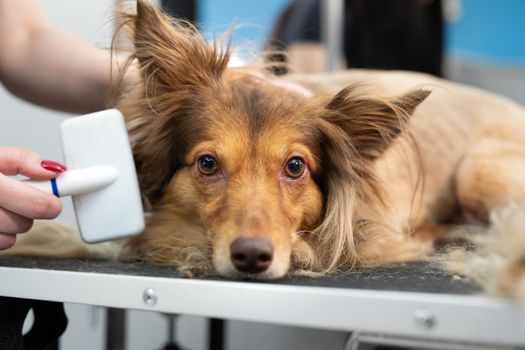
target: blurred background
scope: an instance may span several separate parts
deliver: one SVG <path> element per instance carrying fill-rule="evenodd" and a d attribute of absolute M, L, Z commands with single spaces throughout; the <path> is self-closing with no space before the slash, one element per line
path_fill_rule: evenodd
<path fill-rule="evenodd" d="M 342 67 L 418 70 L 494 91 L 525 104 L 525 0 L 345 0 L 343 10 L 338 14 L 342 21 L 341 51 L 335 62 Z M 313 72 L 326 69 L 328 57 L 322 34 L 322 0 L 271 0 L 259 1 L 225 0 L 158 0 L 157 4 L 173 14 L 192 20 L 209 39 L 233 27 L 233 44 L 242 48 L 237 52 L 236 63 L 251 61 L 258 51 L 278 48 L 287 50 L 287 55 L 272 55 L 267 59 L 288 62 L 290 72 Z M 23 145 L 33 148 L 46 159 L 62 161 L 58 127 L 61 121 L 70 115 L 40 108 L 15 98 L 0 86 L 0 145 Z M 305 349 L 342 349 L 346 333 L 231 321 L 226 324 L 226 348 L 230 350 Z M 114 3 L 110 0 L 78 0 L 72 1 L 42 0 L 53 23 L 76 33 L 88 41 L 100 47 L 109 48 L 113 28 L 111 19 Z M 71 322 L 62 341 L 62 349 L 89 350 L 103 350 L 106 314 L 102 308 L 71 304 L 66 306 Z M 160 349 L 166 341 L 168 331 L 165 317 L 156 313 L 129 311 L 127 321 L 127 350 Z M 178 342 L 186 349 L 207 349 L 208 321 L 199 317 L 181 316 L 175 325 Z M 71 205 L 68 201 L 60 220 L 74 222 L 74 217 Z M 275 72 L 279 74 L 286 72 L 281 69 Z"/>
<path fill-rule="evenodd" d="M 525 102 L 525 25 L 525 1 L 516 0 L 343 0 L 344 5 L 341 66 L 353 68 L 403 69 L 422 71 L 494 91 L 520 102 Z M 179 14 L 193 19 L 204 33 L 211 35 L 219 33 L 228 27 L 233 21 L 237 26 L 234 35 L 234 44 L 261 49 L 276 48 L 287 48 L 291 68 L 297 72 L 311 72 L 325 69 L 326 51 L 322 46 L 322 32 L 323 0 L 269 0 L 243 5 L 242 1 L 228 0 L 187 0 L 187 8 L 194 8 L 192 14 L 183 10 Z M 173 1 L 163 0 L 167 5 Z"/>

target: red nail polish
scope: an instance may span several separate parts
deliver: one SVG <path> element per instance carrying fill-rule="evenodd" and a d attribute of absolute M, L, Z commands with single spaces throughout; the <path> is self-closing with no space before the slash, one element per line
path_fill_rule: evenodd
<path fill-rule="evenodd" d="M 41 162 L 41 167 L 47 170 L 57 173 L 61 173 L 67 170 L 67 167 L 59 163 L 53 161 L 45 160 Z"/>

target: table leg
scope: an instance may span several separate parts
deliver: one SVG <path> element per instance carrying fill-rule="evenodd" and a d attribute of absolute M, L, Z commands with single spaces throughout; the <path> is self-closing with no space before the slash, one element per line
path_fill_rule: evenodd
<path fill-rule="evenodd" d="M 209 321 L 209 335 L 208 350 L 223 350 L 225 343 L 225 321 L 222 319 L 211 318 Z"/>
<path fill-rule="evenodd" d="M 126 317 L 126 310 L 122 309 L 112 308 L 107 308 L 107 316 L 106 339 L 106 350 L 125 350 L 125 339 Z"/>

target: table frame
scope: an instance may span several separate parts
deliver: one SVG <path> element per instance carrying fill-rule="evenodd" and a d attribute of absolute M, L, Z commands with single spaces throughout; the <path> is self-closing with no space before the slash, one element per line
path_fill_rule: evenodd
<path fill-rule="evenodd" d="M 0 295 L 13 297 L 95 305 L 117 308 L 147 310 L 170 313 L 198 315 L 207 317 L 262 322 L 344 331 L 356 331 L 418 338 L 515 346 L 525 346 L 525 310 L 510 301 L 479 295 L 459 295 L 303 286 L 292 285 L 142 276 L 87 272 L 79 272 L 8 267 L 0 267 Z"/>

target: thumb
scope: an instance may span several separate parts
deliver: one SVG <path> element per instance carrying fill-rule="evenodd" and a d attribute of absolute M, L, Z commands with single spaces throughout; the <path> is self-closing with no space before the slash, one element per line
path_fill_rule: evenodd
<path fill-rule="evenodd" d="M 31 149 L 24 147 L 0 147 L 0 173 L 7 175 L 15 175 L 20 174 L 36 180 L 45 180 L 53 178 L 68 168 L 58 163 L 49 161 L 44 161 Z"/>

